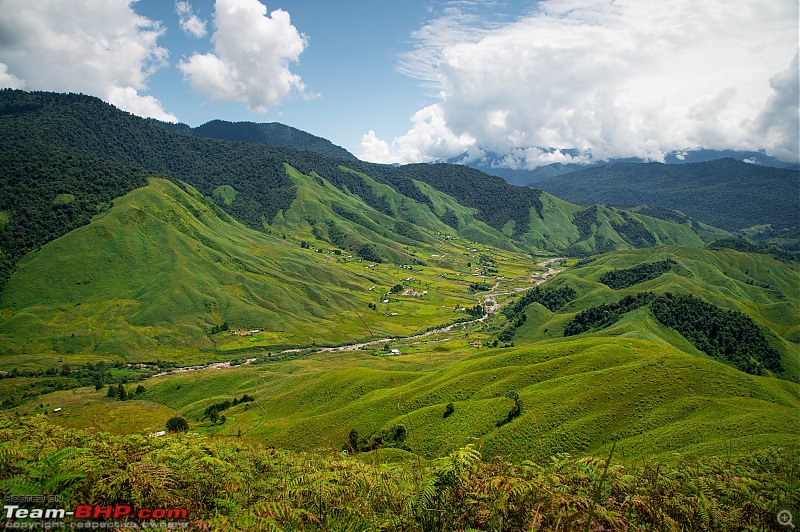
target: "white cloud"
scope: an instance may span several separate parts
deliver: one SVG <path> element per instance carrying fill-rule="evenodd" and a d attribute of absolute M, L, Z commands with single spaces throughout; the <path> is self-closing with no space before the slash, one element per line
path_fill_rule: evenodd
<path fill-rule="evenodd" d="M 412 119 L 415 125 L 413 129 L 403 136 L 394 139 L 390 147 L 388 143 L 377 138 L 373 130 L 364 135 L 361 142 L 361 158 L 370 161 L 382 163 L 402 163 L 429 161 L 447 158 L 453 155 L 462 153 L 475 143 L 475 139 L 466 134 L 456 135 L 446 126 L 441 106 L 437 105 L 432 105 L 417 112 Z"/>
<path fill-rule="evenodd" d="M 175 4 L 175 10 L 179 17 L 179 22 L 181 29 L 187 34 L 199 38 L 205 36 L 207 32 L 206 27 L 206 23 L 194 14 L 191 5 L 186 1 L 177 1 Z"/>
<path fill-rule="evenodd" d="M 307 39 L 292 24 L 288 13 L 279 9 L 268 14 L 266 6 L 255 0 L 217 0 L 214 15 L 215 32 L 212 37 L 215 52 L 206 54 L 195 53 L 186 61 L 181 61 L 179 67 L 195 90 L 216 100 L 246 103 L 251 111 L 264 112 L 295 91 L 303 94 L 305 87 L 300 77 L 290 71 L 289 64 L 298 60 L 307 43 Z"/>
<path fill-rule="evenodd" d="M 800 63 L 798 54 L 796 54 L 788 68 L 774 75 L 769 81 L 772 91 L 760 113 L 753 122 L 753 130 L 755 134 L 767 139 L 771 147 L 772 155 L 783 159 L 796 160 L 800 157 L 800 128 L 797 121 L 800 116 Z"/>
<path fill-rule="evenodd" d="M 8 67 L 4 63 L 0 63 L 0 87 L 18 89 L 24 88 L 25 84 L 24 80 L 21 79 L 8 72 Z"/>
<path fill-rule="evenodd" d="M 81 1 L 51 0 L 0 0 L 0 61 L 8 67 L 5 71 L 0 70 L 0 83 L 8 87 L 21 85 L 30 90 L 44 90 L 85 93 L 95 95 L 136 114 L 177 122 L 176 116 L 165 111 L 154 97 L 141 95 L 140 91 L 146 90 L 148 77 L 167 62 L 167 51 L 156 43 L 163 31 L 158 23 L 136 14 L 131 8 L 129 0 L 85 0 Z"/>
<path fill-rule="evenodd" d="M 474 139 L 475 147 L 508 156 L 508 163 L 527 168 L 574 156 L 562 149 L 575 149 L 596 159 L 633 156 L 662 161 L 665 153 L 687 148 L 764 150 L 777 156 L 797 158 L 797 64 L 785 69 L 797 52 L 798 3 L 743 0 L 733 9 L 724 1 L 667 0 L 655 3 L 632 0 L 544 0 L 530 13 L 507 25 L 492 24 L 473 33 L 476 20 L 450 5 L 447 11 L 414 34 L 416 48 L 401 58 L 399 70 L 439 89 L 438 102 L 424 111 L 441 119 L 436 128 L 437 143 L 431 143 L 430 123 L 418 115 L 412 118 L 413 128 L 406 134 L 387 143 L 390 158 L 407 162 L 417 150 L 421 160 L 459 155 L 465 139 Z"/>

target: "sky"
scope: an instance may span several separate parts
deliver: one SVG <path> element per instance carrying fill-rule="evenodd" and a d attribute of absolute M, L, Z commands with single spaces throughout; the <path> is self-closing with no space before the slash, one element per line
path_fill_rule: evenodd
<path fill-rule="evenodd" d="M 800 157 L 799 3 L 795 0 L 662 0 L 654 3 L 641 0 L 407 0 L 403 2 L 303 0 L 0 0 L 0 87 L 92 94 L 135 114 L 197 126 L 212 119 L 283 123 L 326 138 L 366 160 L 382 163 L 436 161 L 466 154 L 466 160 L 478 161 L 490 155 L 494 164 L 528 170 L 552 162 L 587 162 L 632 156 L 660 162 L 669 153 L 697 149 L 761 150 L 778 159 L 797 162 Z"/>

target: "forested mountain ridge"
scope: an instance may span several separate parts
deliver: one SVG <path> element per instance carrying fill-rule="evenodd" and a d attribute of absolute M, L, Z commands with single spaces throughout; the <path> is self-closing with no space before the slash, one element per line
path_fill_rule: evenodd
<path fill-rule="evenodd" d="M 354 155 L 345 149 L 332 143 L 328 140 L 280 123 L 231 122 L 220 120 L 213 120 L 193 128 L 183 123 L 175 124 L 164 122 L 158 122 L 164 127 L 172 131 L 183 134 L 206 138 L 254 143 L 277 147 L 286 147 L 319 153 L 330 157 L 356 159 Z"/>
<path fill-rule="evenodd" d="M 366 163 L 351 157 L 332 158 L 313 151 L 204 138 L 173 132 L 157 121 L 139 118 L 90 96 L 9 90 L 0 91 L 0 134 L 5 141 L 0 149 L 0 247 L 5 248 L 1 281 L 7 279 L 21 256 L 86 221 L 86 216 L 103 209 L 103 205 L 144 182 L 123 180 L 93 199 L 85 194 L 96 186 L 78 186 L 66 176 L 85 172 L 103 174 L 102 167 L 117 164 L 148 175 L 159 175 L 188 183 L 248 227 L 268 232 L 280 213 L 282 230 L 318 231 L 324 241 L 333 242 L 317 222 L 364 226 L 346 217 L 367 208 L 374 218 L 387 216 L 394 219 L 387 238 L 398 240 L 414 235 L 404 226 L 426 220 L 430 231 L 451 231 L 473 241 L 491 243 L 507 249 L 525 249 L 585 254 L 613 249 L 677 243 L 700 246 L 701 242 L 686 228 L 634 214 L 620 214 L 608 209 L 588 211 L 529 188 L 512 186 L 501 179 L 460 165 L 422 164 L 398 167 Z M 287 214 L 291 207 L 299 208 L 297 183 L 289 177 L 285 164 L 306 176 L 318 176 L 356 203 L 348 207 L 329 205 L 324 218 L 297 219 L 294 226 L 286 227 Z M 25 153 L 33 159 L 40 149 L 59 160 L 25 169 L 15 162 Z M 44 228 L 19 240 L 7 235 L 20 233 L 23 221 L 39 216 L 33 225 Z M 49 183 L 46 195 L 36 188 L 28 183 Z M 69 220 L 62 224 L 55 212 L 67 211 Z M 61 205 L 72 196 L 76 206 L 65 208 Z M 323 193 L 322 203 L 331 203 L 331 196 Z M 53 172 L 48 165 L 65 169 Z"/>
<path fill-rule="evenodd" d="M 539 182 L 535 185 L 566 200 L 582 204 L 603 203 L 624 207 L 631 207 L 644 204 L 678 210 L 695 219 L 726 230 L 735 231 L 769 224 L 777 237 L 783 234 L 790 238 L 798 239 L 798 218 L 797 199 L 800 192 L 800 171 L 762 166 L 740 162 L 730 157 L 713 161 L 675 165 L 656 163 L 618 163 L 590 168 L 552 177 Z"/>

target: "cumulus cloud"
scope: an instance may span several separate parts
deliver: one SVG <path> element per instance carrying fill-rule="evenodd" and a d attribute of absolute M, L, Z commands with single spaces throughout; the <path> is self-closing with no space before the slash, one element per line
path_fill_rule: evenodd
<path fill-rule="evenodd" d="M 185 1 L 177 1 L 175 4 L 175 10 L 179 17 L 179 23 L 181 28 L 185 33 L 194 37 L 200 38 L 206 35 L 206 22 L 195 15 L 189 2 Z"/>
<path fill-rule="evenodd" d="M 245 102 L 251 111 L 265 112 L 294 91 L 302 93 L 306 90 L 300 76 L 291 72 L 289 66 L 291 62 L 296 62 L 307 44 L 307 38 L 292 25 L 289 14 L 279 9 L 268 14 L 267 7 L 256 0 L 216 0 L 214 19 L 215 29 L 212 39 L 214 47 L 213 53 L 203 54 L 195 53 L 188 60 L 179 62 L 179 66 L 195 91 L 217 100 L 231 102 Z"/>
<path fill-rule="evenodd" d="M 462 153 L 475 143 L 475 139 L 466 134 L 456 135 L 446 126 L 441 106 L 433 105 L 416 112 L 413 118 L 416 127 L 409 134 L 394 139 L 390 147 L 388 143 L 377 138 L 375 131 L 370 131 L 361 138 L 361 157 L 366 160 L 385 164 L 435 160 L 447 158 L 455 154 Z"/>
<path fill-rule="evenodd" d="M 8 72 L 8 66 L 3 63 L 0 63 L 0 87 L 18 89 L 24 88 L 25 84 L 24 80 L 21 79 Z"/>
<path fill-rule="evenodd" d="M 164 31 L 158 23 L 137 14 L 131 9 L 129 0 L 84 0 L 80 1 L 52 0 L 0 0 L 0 62 L 6 66 L 0 69 L 0 84 L 7 87 L 85 93 L 95 95 L 134 114 L 172 121 L 178 121 L 175 116 L 165 111 L 155 97 L 139 94 L 147 88 L 147 79 L 158 69 L 166 64 L 168 52 L 156 43 Z"/>
<path fill-rule="evenodd" d="M 418 40 L 412 51 L 401 58 L 398 69 L 438 88 L 438 102 L 413 118 L 411 131 L 389 143 L 370 136 L 367 146 L 384 142 L 391 153 L 382 157 L 408 163 L 417 154 L 420 161 L 462 154 L 466 138 L 482 150 L 505 155 L 509 165 L 529 168 L 557 160 L 623 157 L 639 157 L 658 161 L 674 150 L 692 148 L 764 150 L 777 156 L 797 158 L 797 63 L 787 69 L 797 50 L 798 3 L 744 0 L 734 9 L 721 0 L 697 3 L 689 0 L 644 3 L 637 0 L 542 0 L 534 10 L 511 23 L 489 25 L 477 32 L 465 31 L 476 24 L 474 17 L 458 15 L 459 5 L 449 4 L 446 11 L 413 35 Z M 440 120 L 433 132 L 427 116 L 437 116 Z"/>
<path fill-rule="evenodd" d="M 798 54 L 796 54 L 788 68 L 770 78 L 769 83 L 773 91 L 769 96 L 763 108 L 753 123 L 753 130 L 756 135 L 767 139 L 772 148 L 773 154 L 780 158 L 790 160 L 800 160 L 800 127 L 797 122 L 800 115 L 800 63 Z"/>

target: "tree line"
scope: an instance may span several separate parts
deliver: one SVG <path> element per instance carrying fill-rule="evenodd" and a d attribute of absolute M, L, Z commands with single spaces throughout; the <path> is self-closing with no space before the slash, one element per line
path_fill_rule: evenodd
<path fill-rule="evenodd" d="M 503 309 L 503 314 L 507 317 L 508 324 L 505 329 L 498 334 L 498 340 L 504 342 L 508 342 L 512 340 L 517 329 L 523 325 L 527 318 L 525 310 L 528 306 L 537 302 L 552 312 L 559 310 L 578 296 L 573 288 L 568 286 L 542 288 L 537 286 L 528 291 L 521 297 L 512 304 Z"/>
<path fill-rule="evenodd" d="M 631 268 L 619 270 L 615 269 L 604 273 L 598 280 L 613 289 L 617 290 L 627 288 L 648 280 L 654 279 L 671 270 L 677 264 L 672 258 L 660 261 L 640 264 Z"/>
<path fill-rule="evenodd" d="M 668 293 L 657 295 L 650 291 L 626 296 L 619 301 L 593 307 L 580 312 L 565 325 L 564 337 L 605 328 L 613 324 L 629 312 L 647 306 L 659 323 L 678 332 L 693 344 L 696 348 L 715 360 L 726 363 L 746 373 L 762 375 L 768 371 L 779 373 L 783 371 L 780 354 L 770 343 L 760 326 L 751 318 L 742 312 L 724 309 L 693 296 Z"/>

